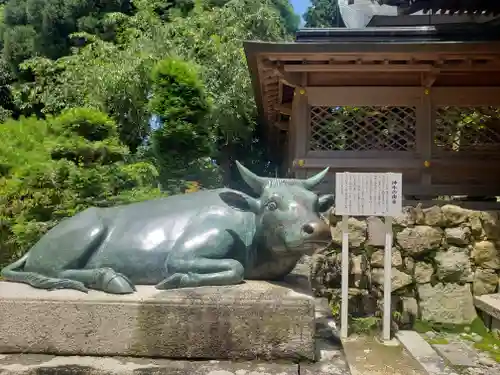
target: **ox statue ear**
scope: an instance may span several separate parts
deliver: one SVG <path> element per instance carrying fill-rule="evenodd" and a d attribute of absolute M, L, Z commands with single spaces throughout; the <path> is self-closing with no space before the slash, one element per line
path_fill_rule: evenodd
<path fill-rule="evenodd" d="M 325 212 L 334 205 L 335 201 L 335 195 L 333 194 L 326 194 L 328 195 L 323 195 L 318 198 L 318 212 L 322 213 Z"/>
<path fill-rule="evenodd" d="M 240 163 L 241 162 L 236 161 L 236 164 L 239 171 L 243 179 L 247 185 L 251 187 L 254 192 L 260 195 L 262 192 L 264 185 L 265 187 L 266 180 L 263 178 L 258 176 L 249 170 Z"/>
<path fill-rule="evenodd" d="M 224 191 L 219 193 L 219 197 L 227 204 L 231 207 L 243 211 L 252 212 L 257 214 L 260 210 L 260 201 L 249 196 L 243 193 L 235 191 Z"/>
<path fill-rule="evenodd" d="M 328 172 L 329 170 L 329 166 L 322 171 L 315 175 L 305 180 L 302 180 L 302 184 L 305 189 L 311 190 L 315 187 L 320 183 L 321 183 L 324 178 Z"/>

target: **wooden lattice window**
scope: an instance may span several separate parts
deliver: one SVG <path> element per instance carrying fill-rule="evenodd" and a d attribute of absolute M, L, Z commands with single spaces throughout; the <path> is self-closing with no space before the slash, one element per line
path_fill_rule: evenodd
<path fill-rule="evenodd" d="M 374 106 L 346 107 L 334 107 L 312 106 L 311 111 L 309 150 L 314 151 L 414 151 L 416 139 L 416 107 Z"/>
<path fill-rule="evenodd" d="M 475 152 L 498 153 L 500 149 L 500 108 L 487 106 L 475 107 L 440 106 L 436 108 L 436 126 L 434 136 L 434 143 L 438 150 L 454 152 Z"/>

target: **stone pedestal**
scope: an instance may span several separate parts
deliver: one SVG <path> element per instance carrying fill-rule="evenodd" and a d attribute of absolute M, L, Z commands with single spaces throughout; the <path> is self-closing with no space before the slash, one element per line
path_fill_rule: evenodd
<path fill-rule="evenodd" d="M 0 353 L 37 353 L 59 355 L 98 356 L 136 356 L 145 357 L 215 359 L 314 359 L 314 340 L 315 326 L 313 298 L 309 295 L 291 288 L 271 283 L 253 281 L 236 286 L 192 288 L 168 291 L 157 291 L 154 287 L 139 286 L 136 294 L 121 296 L 92 291 L 87 294 L 70 290 L 43 291 L 21 284 L 0 282 Z"/>

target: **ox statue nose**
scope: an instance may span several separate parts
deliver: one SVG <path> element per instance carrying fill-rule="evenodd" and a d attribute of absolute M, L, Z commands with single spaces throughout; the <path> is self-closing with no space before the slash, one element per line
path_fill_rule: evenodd
<path fill-rule="evenodd" d="M 319 239 L 329 239 L 331 235 L 330 232 L 328 225 L 324 222 L 320 220 L 317 221 L 311 222 L 310 222 L 303 225 L 301 229 L 304 234 L 306 234 L 307 237 L 311 237 Z"/>

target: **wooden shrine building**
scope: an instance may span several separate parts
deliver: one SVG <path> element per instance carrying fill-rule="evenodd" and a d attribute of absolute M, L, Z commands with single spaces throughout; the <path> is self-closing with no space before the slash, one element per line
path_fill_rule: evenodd
<path fill-rule="evenodd" d="M 381 27 L 357 29 L 305 29 L 298 32 L 295 42 L 272 43 L 251 41 L 244 44 L 260 118 L 260 126 L 265 126 L 266 142 L 282 164 L 281 176 L 305 177 L 329 166 L 332 173 L 319 190 L 332 191 L 334 172 L 401 172 L 403 176 L 403 193 L 407 199 L 434 199 L 445 196 L 489 197 L 500 196 L 500 29 L 494 25 L 447 25 L 443 26 L 409 27 Z"/>

